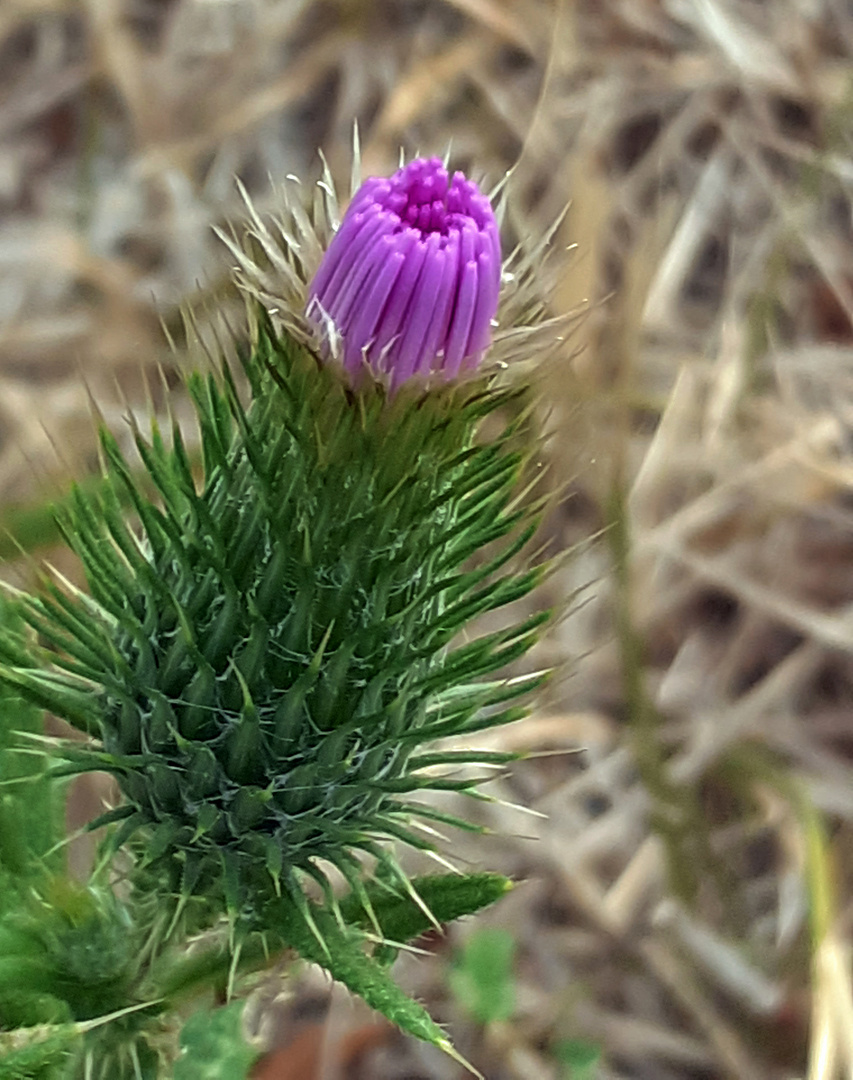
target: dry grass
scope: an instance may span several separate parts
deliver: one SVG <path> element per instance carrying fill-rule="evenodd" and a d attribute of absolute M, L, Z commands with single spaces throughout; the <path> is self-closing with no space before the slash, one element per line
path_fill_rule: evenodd
<path fill-rule="evenodd" d="M 5 0 L 0 10 L 0 500 L 7 506 L 31 496 L 58 468 L 78 474 L 92 464 L 85 382 L 111 421 L 122 413 L 114 379 L 134 405 L 145 407 L 143 370 L 167 359 L 158 320 L 173 321 L 179 304 L 226 296 L 227 255 L 210 229 L 242 214 L 233 179 L 239 176 L 261 209 L 273 209 L 269 177 L 316 172 L 315 147 L 323 146 L 336 176 L 347 177 L 352 119 L 361 123 L 366 170 L 389 170 L 400 151 L 443 152 L 451 139 L 456 163 L 495 178 L 512 165 L 516 233 L 537 236 L 572 201 L 558 244 L 553 312 L 590 310 L 543 384 L 553 429 L 548 455 L 573 494 L 548 525 L 561 546 L 592 538 L 554 587 L 566 595 L 593 581 L 587 601 L 558 627 L 540 659 L 579 658 L 544 712 L 499 738 L 536 751 L 585 746 L 584 754 L 534 758 L 494 785 L 496 793 L 548 815 L 525 818 L 497 803 L 483 811 L 505 839 L 454 852 L 529 879 L 491 918 L 513 929 L 519 941 L 519 1008 L 514 1022 L 484 1033 L 466 1024 L 449 1001 L 441 964 L 405 961 L 400 975 L 434 1007 L 491 1080 L 557 1077 L 552 1044 L 576 1036 L 602 1045 L 601 1078 L 781 1080 L 853 1077 L 853 1000 L 850 972 L 853 829 L 853 297 L 850 140 L 853 16 L 842 0 L 278 0 Z M 374 1061 L 371 1076 L 450 1078 L 450 1064 L 404 1051 Z"/>

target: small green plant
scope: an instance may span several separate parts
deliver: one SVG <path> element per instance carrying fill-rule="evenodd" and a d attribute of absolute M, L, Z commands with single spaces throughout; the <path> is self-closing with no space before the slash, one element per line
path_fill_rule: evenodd
<path fill-rule="evenodd" d="M 474 932 L 468 939 L 456 958 L 449 973 L 450 986 L 459 1003 L 474 1019 L 483 1024 L 505 1021 L 512 1017 L 515 1007 L 515 984 L 513 965 L 516 948 L 515 939 L 509 931 L 497 928 L 484 928 Z"/>

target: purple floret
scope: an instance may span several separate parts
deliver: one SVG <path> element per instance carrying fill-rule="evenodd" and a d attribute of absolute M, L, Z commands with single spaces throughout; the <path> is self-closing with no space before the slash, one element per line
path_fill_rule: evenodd
<path fill-rule="evenodd" d="M 490 203 L 475 184 L 458 171 L 451 179 L 439 158 L 416 159 L 389 178 L 370 178 L 358 189 L 309 287 L 307 315 L 320 329 L 340 342 L 339 356 L 348 372 L 359 372 L 366 362 L 376 373 L 387 372 L 394 387 L 413 376 L 437 373 L 449 380 L 462 369 L 477 367 L 490 341 L 492 321 L 497 309 L 501 270 L 499 233 Z"/>

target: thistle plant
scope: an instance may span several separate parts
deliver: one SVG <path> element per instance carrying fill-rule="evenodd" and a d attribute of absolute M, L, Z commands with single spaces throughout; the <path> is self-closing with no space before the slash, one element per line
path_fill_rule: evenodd
<path fill-rule="evenodd" d="M 492 903 L 510 884 L 494 874 L 438 874 L 410 880 L 397 857 L 404 844 L 446 861 L 436 846 L 434 824 L 478 828 L 429 802 L 433 790 L 479 797 L 488 769 L 514 756 L 468 749 L 478 731 L 518 719 L 542 674 L 509 677 L 506 670 L 537 640 L 547 613 L 478 633 L 476 620 L 531 593 L 545 570 L 516 564 L 535 531 L 538 510 L 524 495 L 524 390 L 504 385 L 487 349 L 519 348 L 517 328 L 494 326 L 501 284 L 500 234 L 490 202 L 471 181 L 434 159 L 413 161 L 389 178 L 368 179 L 356 192 L 342 221 L 327 177 L 310 213 L 292 196 L 278 221 L 268 224 L 255 215 L 245 244 L 227 237 L 248 302 L 248 334 L 224 344 L 212 364 L 187 371 L 185 383 L 198 421 L 198 454 L 179 426 L 132 430 L 139 462 L 126 457 L 106 427 L 99 432 L 104 476 L 98 490 L 75 488 L 60 519 L 63 533 L 85 571 L 86 591 L 49 572 L 35 595 L 15 594 L 0 639 L 0 685 L 87 734 L 87 741 L 41 740 L 53 783 L 92 769 L 113 775 L 120 797 L 95 823 L 109 828 L 91 883 L 73 887 L 45 866 L 33 879 L 28 904 L 0 914 L 0 935 L 18 933 L 20 960 L 39 964 L 45 997 L 16 994 L 14 972 L 0 963 L 0 1075 L 171 1076 L 181 1007 L 217 984 L 231 996 L 286 949 L 318 964 L 403 1028 L 453 1053 L 445 1033 L 391 981 L 387 968 L 397 949 L 429 927 Z M 63 977 L 73 955 L 98 955 L 99 983 Z M 479 433 L 486 416 L 503 417 L 501 433 L 486 441 Z M 500 311 L 519 308 L 519 274 Z M 24 1061 L 49 1045 L 37 1073 Z M 17 1024 L 31 1034 L 2 1042 Z M 13 711 L 1 723 L 16 731 Z"/>

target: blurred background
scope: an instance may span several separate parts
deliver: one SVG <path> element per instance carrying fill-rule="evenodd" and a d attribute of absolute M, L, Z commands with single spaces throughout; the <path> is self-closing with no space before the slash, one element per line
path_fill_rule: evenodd
<path fill-rule="evenodd" d="M 490 737 L 495 744 L 535 754 L 490 785 L 496 800 L 477 811 L 496 837 L 453 840 L 458 859 L 523 881 L 491 914 L 423 943 L 423 955 L 402 957 L 396 970 L 489 1080 L 827 1080 L 853 1076 L 853 996 L 851 992 L 853 753 L 853 7 L 848 0 L 1 0 L 0 5 L 0 552 L 12 559 L 21 547 L 59 561 L 47 502 L 97 467 L 90 398 L 120 434 L 127 408 L 162 407 L 164 388 L 178 385 L 163 329 L 179 328 L 181 306 L 198 313 L 235 301 L 227 252 L 212 230 L 246 218 L 234 179 L 239 177 L 262 214 L 276 211 L 275 183 L 294 173 L 308 185 L 319 176 L 321 148 L 343 190 L 348 190 L 354 120 L 360 125 L 364 173 L 392 171 L 400 154 L 451 152 L 451 163 L 492 184 L 513 168 L 508 235 L 534 244 L 567 208 L 542 271 L 542 302 L 570 331 L 541 377 L 543 460 L 566 495 L 545 526 L 552 547 L 577 550 L 544 599 L 569 608 L 534 660 L 561 667 L 550 695 L 527 721 Z M 281 1000 L 274 986 L 256 1011 L 257 1026 L 278 1049 L 256 1073 L 267 1080 L 461 1080 L 458 1066 L 392 1034 L 307 970 Z"/>

